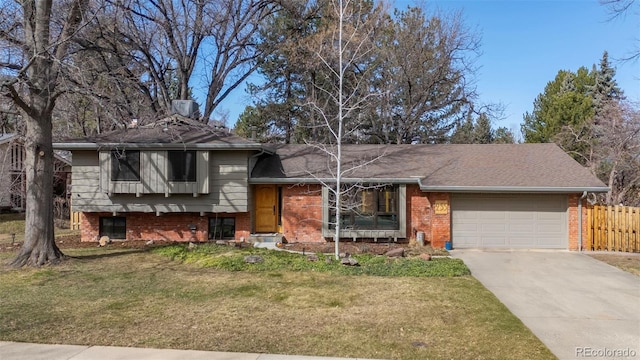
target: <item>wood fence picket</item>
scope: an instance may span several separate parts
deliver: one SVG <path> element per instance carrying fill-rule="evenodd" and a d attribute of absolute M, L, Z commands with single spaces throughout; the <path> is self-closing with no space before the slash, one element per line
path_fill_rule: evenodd
<path fill-rule="evenodd" d="M 636 207 L 616 206 L 607 206 L 598 205 L 587 208 L 587 237 L 588 241 L 586 250 L 603 251 L 632 252 L 640 252 L 640 208 Z"/>

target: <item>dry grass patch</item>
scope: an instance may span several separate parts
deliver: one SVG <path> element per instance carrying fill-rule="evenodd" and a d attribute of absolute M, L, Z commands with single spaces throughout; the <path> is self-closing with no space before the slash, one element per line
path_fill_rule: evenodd
<path fill-rule="evenodd" d="M 640 276 L 640 253 L 627 253 L 614 252 L 610 253 L 601 253 L 587 254 L 596 260 L 602 261 L 610 265 L 614 266 L 638 276 Z"/>
<path fill-rule="evenodd" d="M 182 264 L 152 253 L 133 250 L 84 249 L 66 252 L 77 257 L 55 267 L 16 270 L 3 267 L 0 271 L 0 340 L 52 343 L 130 346 L 244 352 L 395 359 L 456 358 L 493 359 L 550 359 L 554 357 L 539 340 L 489 292 L 473 277 L 437 278 L 354 276 L 325 273 L 278 271 L 254 273 L 222 271 Z"/>

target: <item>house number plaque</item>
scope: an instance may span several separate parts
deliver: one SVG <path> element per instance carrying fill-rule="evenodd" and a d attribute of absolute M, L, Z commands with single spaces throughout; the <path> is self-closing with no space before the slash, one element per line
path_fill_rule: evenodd
<path fill-rule="evenodd" d="M 449 207 L 448 205 L 448 201 L 446 200 L 436 200 L 433 207 L 436 215 L 444 215 L 448 214 Z"/>

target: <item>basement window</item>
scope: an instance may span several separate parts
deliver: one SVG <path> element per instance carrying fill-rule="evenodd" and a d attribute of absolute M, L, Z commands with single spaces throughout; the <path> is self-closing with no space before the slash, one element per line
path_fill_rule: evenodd
<path fill-rule="evenodd" d="M 209 220 L 209 229 L 208 236 L 209 240 L 226 240 L 235 239 L 235 217 L 210 217 Z"/>
<path fill-rule="evenodd" d="M 111 239 L 126 239 L 126 217 L 100 217 L 99 230 L 99 237 L 107 236 Z"/>

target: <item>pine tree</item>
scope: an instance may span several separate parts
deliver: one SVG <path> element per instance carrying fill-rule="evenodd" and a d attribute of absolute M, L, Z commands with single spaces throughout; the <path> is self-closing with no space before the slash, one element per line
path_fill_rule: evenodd
<path fill-rule="evenodd" d="M 482 113 L 477 120 L 474 129 L 474 143 L 481 144 L 490 144 L 494 142 L 494 133 L 491 127 L 491 123 L 488 117 L 485 113 Z"/>
<path fill-rule="evenodd" d="M 623 92 L 619 87 L 616 80 L 614 79 L 616 71 L 611 65 L 608 59 L 608 52 L 605 50 L 597 70 L 594 65 L 593 73 L 595 74 L 595 84 L 589 87 L 589 92 L 592 98 L 592 100 L 596 117 L 602 114 L 608 103 L 612 101 L 618 102 L 624 98 Z"/>

